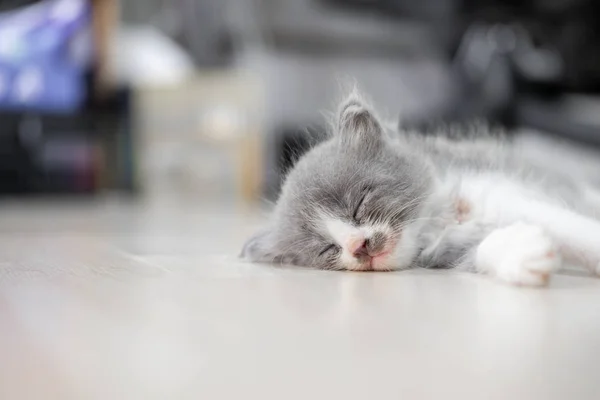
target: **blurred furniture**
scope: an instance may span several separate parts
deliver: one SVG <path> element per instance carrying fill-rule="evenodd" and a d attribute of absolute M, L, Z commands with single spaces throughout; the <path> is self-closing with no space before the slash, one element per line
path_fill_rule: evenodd
<path fill-rule="evenodd" d="M 111 80 L 110 61 L 111 50 L 110 45 L 114 30 L 118 26 L 119 16 L 119 9 L 121 2 L 120 0 L 90 0 L 93 8 L 92 19 L 92 26 L 95 55 L 95 85 L 96 95 L 101 95 L 104 93 L 110 92 L 114 85 Z"/>
<path fill-rule="evenodd" d="M 136 113 L 138 128 L 144 134 L 140 136 L 140 173 L 145 185 L 145 191 L 152 198 L 176 197 L 193 201 L 216 202 L 221 204 L 231 202 L 243 204 L 256 202 L 261 194 L 262 180 L 262 151 L 261 142 L 264 121 L 263 96 L 262 88 L 253 76 L 229 71 L 200 73 L 176 85 L 145 86 L 137 89 Z"/>
<path fill-rule="evenodd" d="M 230 32 L 225 23 L 227 7 L 230 0 L 128 0 L 121 3 L 122 16 L 125 23 L 135 25 L 150 25 L 167 35 L 188 52 L 198 67 L 207 68 L 223 67 L 230 64 L 233 54 Z"/>
<path fill-rule="evenodd" d="M 536 1 L 503 2 L 494 0 L 478 1 L 464 0 L 459 2 L 458 40 L 448 48 L 448 54 L 452 56 L 452 67 L 449 78 L 453 85 L 452 95 L 441 109 L 424 111 L 413 120 L 403 122 L 405 126 L 422 128 L 434 122 L 460 122 L 475 118 L 488 120 L 511 128 L 520 127 L 531 128 L 551 134 L 600 146 L 600 120 L 596 117 L 600 111 L 600 4 L 592 0 Z"/>
<path fill-rule="evenodd" d="M 0 159 L 0 195 L 37 195 L 60 194 L 64 195 L 87 194 L 98 194 L 109 191 L 127 193 L 131 193 L 136 189 L 134 149 L 130 116 L 131 112 L 131 96 L 127 90 L 113 92 L 99 100 L 91 99 L 75 113 L 64 113 L 58 114 L 39 112 L 0 112 L 0 146 L 2 155 Z"/>
<path fill-rule="evenodd" d="M 264 130 L 264 101 L 261 83 L 253 73 L 231 69 L 211 69 L 231 62 L 231 54 L 220 48 L 221 38 L 232 32 L 224 26 L 226 1 L 186 0 L 165 1 L 161 0 L 141 1 L 132 0 L 121 4 L 121 13 L 125 25 L 117 32 L 117 40 L 114 47 L 118 79 L 130 82 L 136 89 L 136 123 L 140 133 L 140 176 L 144 183 L 144 190 L 152 199 L 174 197 L 194 202 L 218 202 L 255 203 L 260 196 L 263 178 L 261 138 Z"/>

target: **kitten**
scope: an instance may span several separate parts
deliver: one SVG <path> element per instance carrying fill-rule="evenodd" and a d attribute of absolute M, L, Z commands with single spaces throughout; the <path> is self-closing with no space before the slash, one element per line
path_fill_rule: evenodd
<path fill-rule="evenodd" d="M 544 286 L 563 260 L 585 264 L 600 273 L 600 223 L 593 218 L 593 208 L 583 200 L 584 185 L 554 172 L 550 172 L 526 160 L 510 142 L 479 131 L 471 135 L 442 134 L 429 136 L 408 132 L 392 135 L 386 131 L 370 107 L 354 92 L 339 108 L 332 137 L 315 147 L 302 157 L 288 175 L 273 213 L 269 227 L 248 240 L 241 255 L 254 262 L 275 262 L 335 270 L 366 271 L 389 271 L 414 267 L 437 268 L 455 268 L 488 274 L 502 281 L 517 285 Z"/>

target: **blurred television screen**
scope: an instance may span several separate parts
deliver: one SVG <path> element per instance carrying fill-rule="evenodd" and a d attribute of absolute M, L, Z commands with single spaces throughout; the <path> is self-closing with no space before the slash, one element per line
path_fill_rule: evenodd
<path fill-rule="evenodd" d="M 86 97 L 85 74 L 90 67 L 92 52 L 90 4 L 84 0 L 44 0 L 36 3 L 0 13 L 0 110 L 28 110 L 64 112 L 73 110 L 81 106 Z"/>

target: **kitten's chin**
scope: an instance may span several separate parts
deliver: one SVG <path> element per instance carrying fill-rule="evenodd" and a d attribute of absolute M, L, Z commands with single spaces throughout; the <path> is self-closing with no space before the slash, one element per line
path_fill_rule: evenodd
<path fill-rule="evenodd" d="M 403 268 L 403 265 L 399 264 L 397 259 L 394 255 L 392 250 L 390 253 L 380 256 L 374 257 L 368 262 L 357 264 L 347 267 L 347 270 L 351 271 L 364 272 L 389 272 Z"/>
<path fill-rule="evenodd" d="M 370 266 L 373 271 L 392 271 L 396 270 L 401 269 L 397 264 L 391 254 L 381 258 L 376 258 L 372 260 Z"/>
<path fill-rule="evenodd" d="M 400 268 L 395 267 L 391 259 L 386 259 L 384 260 L 374 260 L 369 263 L 358 266 L 348 267 L 347 270 L 357 272 L 391 272 Z"/>

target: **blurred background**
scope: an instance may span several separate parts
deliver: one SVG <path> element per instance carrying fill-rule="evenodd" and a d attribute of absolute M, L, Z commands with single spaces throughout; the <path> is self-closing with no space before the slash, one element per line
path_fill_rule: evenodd
<path fill-rule="evenodd" d="M 593 149 L 600 141 L 600 3 L 590 0 L 175 0 L 0 0 L 0 195 L 12 198 L 32 197 L 64 199 L 118 196 L 141 198 L 175 197 L 208 202 L 256 203 L 260 199 L 275 199 L 284 170 L 327 128 L 323 111 L 333 110 L 346 82 L 357 82 L 387 117 L 401 121 L 401 126 L 426 130 L 433 124 L 466 122 L 481 118 L 516 132 L 534 131 L 543 136 L 559 138 Z"/>

